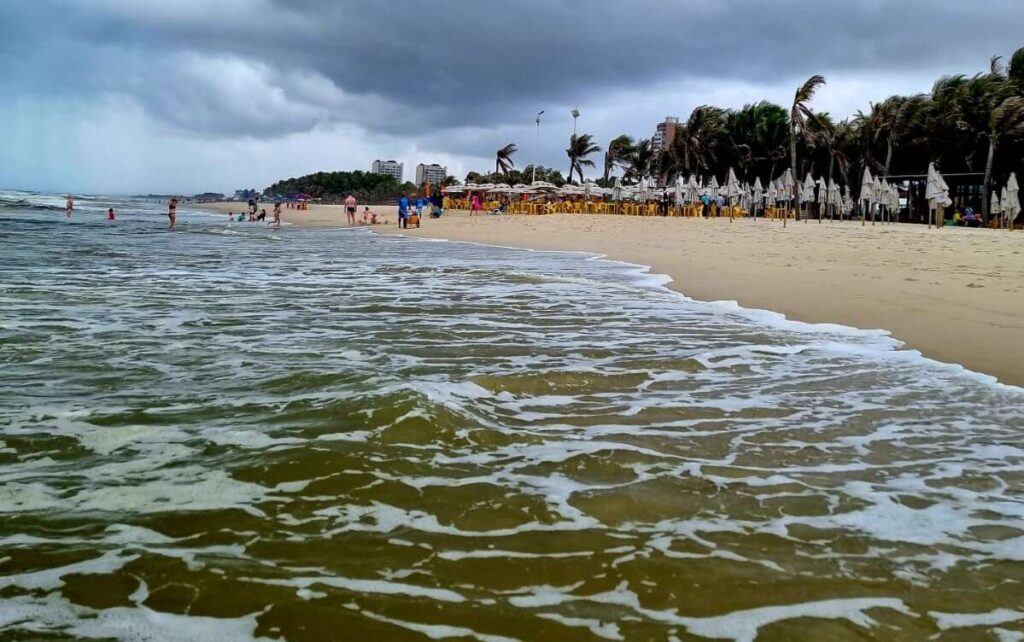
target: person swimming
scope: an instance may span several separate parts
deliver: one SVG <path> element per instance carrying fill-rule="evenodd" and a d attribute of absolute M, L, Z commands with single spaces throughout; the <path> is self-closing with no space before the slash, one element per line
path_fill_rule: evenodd
<path fill-rule="evenodd" d="M 108 213 L 107 220 L 112 221 L 116 220 L 115 219 L 115 212 L 113 208 L 108 208 Z"/>
<path fill-rule="evenodd" d="M 169 230 L 174 230 L 176 222 L 176 210 L 178 203 L 178 199 L 176 196 L 171 198 L 168 204 Z"/>

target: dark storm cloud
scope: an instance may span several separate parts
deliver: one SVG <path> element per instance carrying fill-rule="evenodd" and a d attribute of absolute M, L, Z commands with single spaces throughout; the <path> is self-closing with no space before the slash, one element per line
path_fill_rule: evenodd
<path fill-rule="evenodd" d="M 7 0 L 0 8 L 6 38 L 0 42 L 0 83 L 17 91 L 56 95 L 123 94 L 133 98 L 154 117 L 177 130 L 205 136 L 267 136 L 307 130 L 321 123 L 348 122 L 385 134 L 406 134 L 446 128 L 522 122 L 542 106 L 595 102 L 617 90 L 639 88 L 658 81 L 711 77 L 769 84 L 822 72 L 956 72 L 980 69 L 992 53 L 1007 53 L 1021 43 L 1024 1 L 1006 0 L 967 3 L 960 0 L 778 0 L 580 1 L 526 0 L 515 2 L 464 0 L 366 2 L 319 0 L 184 0 L 141 2 L 133 0 Z"/>

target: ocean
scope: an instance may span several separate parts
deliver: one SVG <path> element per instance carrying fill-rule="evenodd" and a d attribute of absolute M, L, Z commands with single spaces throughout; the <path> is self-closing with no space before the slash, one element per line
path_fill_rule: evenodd
<path fill-rule="evenodd" d="M 643 267 L 576 253 L 537 252 L 379 235 L 364 229 L 271 228 L 181 208 L 177 233 L 167 233 L 164 205 L 123 198 L 81 198 L 68 221 L 61 196 L 7 191 L 0 201 L 0 639 L 233 640 L 819 640 L 1024 639 L 1024 391 L 909 351 L 883 332 L 794 323 L 772 313 L 689 300 Z M 116 223 L 103 220 L 110 203 L 119 211 Z"/>

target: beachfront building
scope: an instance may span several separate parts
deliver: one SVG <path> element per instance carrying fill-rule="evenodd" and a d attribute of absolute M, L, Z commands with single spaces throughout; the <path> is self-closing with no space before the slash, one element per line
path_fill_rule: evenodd
<path fill-rule="evenodd" d="M 676 129 L 679 124 L 679 118 L 670 116 L 656 126 L 656 130 L 652 140 L 653 148 L 656 153 L 668 150 L 674 141 Z"/>
<path fill-rule="evenodd" d="M 428 182 L 434 185 L 441 185 L 444 181 L 447 175 L 447 168 L 436 164 L 427 165 L 422 163 L 416 166 L 416 185 L 423 185 Z"/>
<path fill-rule="evenodd" d="M 371 166 L 371 172 L 375 174 L 379 174 L 391 176 L 399 183 L 403 183 L 403 178 L 404 168 L 402 163 L 391 160 L 383 161 L 378 159 L 373 162 Z"/>

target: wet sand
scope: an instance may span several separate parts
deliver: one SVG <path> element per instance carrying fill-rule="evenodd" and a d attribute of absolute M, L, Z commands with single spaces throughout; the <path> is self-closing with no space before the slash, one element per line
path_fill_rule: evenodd
<path fill-rule="evenodd" d="M 735 301 L 745 307 L 773 310 L 793 319 L 813 323 L 835 323 L 869 329 L 883 329 L 927 356 L 994 376 L 1004 383 L 1024 386 L 1024 233 L 946 227 L 939 231 L 916 225 L 861 226 L 859 222 L 792 222 L 785 228 L 777 222 L 747 220 L 655 218 L 600 215 L 496 216 L 448 213 L 442 220 L 424 220 L 424 227 L 401 232 L 408 235 L 536 249 L 594 252 L 612 259 L 648 265 L 673 279 L 670 287 L 700 301 Z M 314 206 L 308 211 L 284 210 L 284 220 L 299 225 L 344 225 L 342 206 Z M 395 207 L 373 207 L 390 222 L 374 229 L 397 234 Z M 239 203 L 205 206 L 216 211 L 239 211 Z"/>

